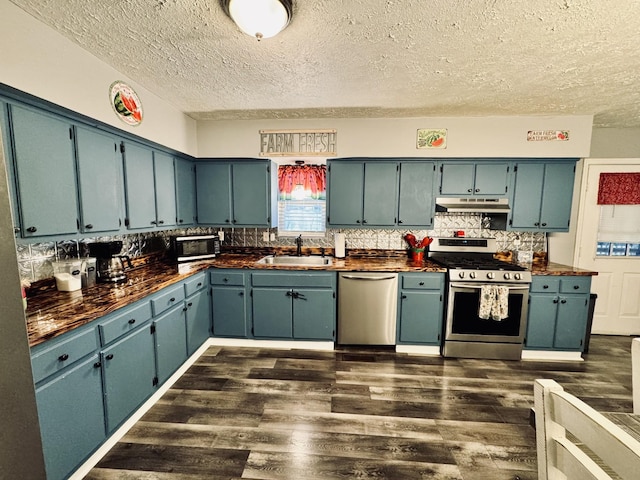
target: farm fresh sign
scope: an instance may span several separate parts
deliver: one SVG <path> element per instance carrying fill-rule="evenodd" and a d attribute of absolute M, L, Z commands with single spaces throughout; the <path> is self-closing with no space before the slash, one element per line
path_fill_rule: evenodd
<path fill-rule="evenodd" d="M 260 156 L 337 156 L 337 132 L 334 128 L 324 130 L 260 130 Z"/>

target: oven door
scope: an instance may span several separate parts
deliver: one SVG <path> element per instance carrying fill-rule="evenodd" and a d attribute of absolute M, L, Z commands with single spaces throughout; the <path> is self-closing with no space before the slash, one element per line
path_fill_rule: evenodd
<path fill-rule="evenodd" d="M 529 290 L 529 284 L 516 284 L 492 283 L 492 285 L 500 285 L 509 287 L 508 302 L 508 317 L 502 320 L 481 319 L 478 314 L 480 302 L 482 283 L 476 283 L 450 282 L 449 287 L 445 340 L 456 341 L 522 344 L 525 336 Z"/>

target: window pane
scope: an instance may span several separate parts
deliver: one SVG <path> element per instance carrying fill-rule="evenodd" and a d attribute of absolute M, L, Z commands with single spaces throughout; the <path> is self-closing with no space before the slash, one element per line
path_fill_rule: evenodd
<path fill-rule="evenodd" d="M 640 256 L 640 243 L 630 243 L 629 245 L 628 243 L 628 248 L 627 255 L 630 256 Z"/>
<path fill-rule="evenodd" d="M 596 255 L 599 256 L 608 256 L 610 255 L 611 243 L 609 242 L 598 242 L 597 244 L 597 248 Z"/>
<path fill-rule="evenodd" d="M 625 256 L 626 254 L 627 244 L 625 243 L 612 243 L 611 254 L 613 256 Z"/>

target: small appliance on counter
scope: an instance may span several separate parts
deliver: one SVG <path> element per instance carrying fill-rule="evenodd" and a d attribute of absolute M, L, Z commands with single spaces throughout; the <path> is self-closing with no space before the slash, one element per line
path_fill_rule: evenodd
<path fill-rule="evenodd" d="M 110 241 L 108 242 L 97 242 L 88 244 L 90 256 L 96 258 L 96 271 L 97 281 L 103 283 L 117 283 L 126 281 L 127 277 L 125 272 L 126 268 L 132 268 L 130 257 L 125 255 L 120 255 L 123 245 L 123 241 Z"/>
<path fill-rule="evenodd" d="M 81 271 L 82 279 L 82 288 L 88 287 L 95 286 L 97 278 L 96 265 L 97 261 L 96 258 L 89 257 L 83 259 L 82 266 L 82 273 Z"/>
<path fill-rule="evenodd" d="M 172 236 L 170 239 L 170 255 L 178 262 L 183 262 L 210 259 L 214 258 L 220 254 L 221 241 L 218 235 L 187 235 L 185 236 Z"/>
<path fill-rule="evenodd" d="M 57 291 L 70 292 L 80 290 L 82 285 L 81 277 L 82 267 L 82 259 L 73 259 L 69 260 L 63 260 L 52 262 Z"/>

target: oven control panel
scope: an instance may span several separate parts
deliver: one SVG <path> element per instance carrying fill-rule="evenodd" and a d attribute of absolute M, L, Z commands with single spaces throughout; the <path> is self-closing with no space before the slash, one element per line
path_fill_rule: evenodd
<path fill-rule="evenodd" d="M 517 272 L 497 270 L 480 270 L 454 269 L 450 271 L 450 279 L 456 279 L 480 282 L 484 282 L 523 283 L 531 283 L 531 273 L 527 271 Z"/>

